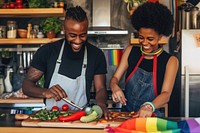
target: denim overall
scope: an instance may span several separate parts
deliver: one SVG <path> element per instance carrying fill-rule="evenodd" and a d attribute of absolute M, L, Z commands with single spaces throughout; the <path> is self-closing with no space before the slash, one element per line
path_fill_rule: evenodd
<path fill-rule="evenodd" d="M 143 103 L 148 102 L 152 102 L 155 98 L 157 95 L 157 85 L 156 81 L 157 61 L 157 57 L 155 54 L 153 61 L 153 74 L 152 72 L 148 72 L 138 67 L 142 61 L 144 57 L 144 55 L 143 53 L 133 71 L 131 73 L 127 78 L 126 81 L 125 92 L 125 96 L 127 99 L 127 105 L 122 107 L 122 111 L 126 111 L 130 112 L 133 111 L 137 112 L 140 108 Z M 155 110 L 156 115 L 162 117 L 162 115 L 159 110 Z"/>

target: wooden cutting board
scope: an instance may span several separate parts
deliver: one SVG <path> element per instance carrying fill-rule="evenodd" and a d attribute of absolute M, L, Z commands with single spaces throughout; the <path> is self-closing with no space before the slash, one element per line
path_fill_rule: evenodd
<path fill-rule="evenodd" d="M 108 120 L 106 122 L 103 118 L 97 121 L 95 121 L 87 123 L 83 123 L 79 121 L 63 122 L 61 122 L 57 120 L 51 120 L 45 121 L 37 120 L 33 120 L 29 118 L 25 120 L 22 121 L 22 126 L 37 127 L 62 127 L 79 128 L 104 128 L 109 125 L 113 127 L 115 127 L 119 126 L 122 122 L 126 120 L 127 119 L 122 118 L 118 118 L 116 117 L 111 120 Z M 123 116 L 128 115 L 121 112 L 120 113 L 118 112 L 119 115 L 115 115 L 118 116 Z"/>

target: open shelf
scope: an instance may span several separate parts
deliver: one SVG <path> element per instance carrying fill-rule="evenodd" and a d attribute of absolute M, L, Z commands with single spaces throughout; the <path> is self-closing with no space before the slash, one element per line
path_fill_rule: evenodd
<path fill-rule="evenodd" d="M 44 44 L 56 41 L 62 39 L 60 38 L 51 38 L 53 39 L 45 38 L 34 38 L 30 39 L 24 38 L 18 38 L 14 39 L 0 39 L 0 45 L 10 44 L 13 45 L 20 44 L 24 45 L 35 44 L 39 45 L 37 44 Z"/>
<path fill-rule="evenodd" d="M 65 15 L 65 10 L 62 8 L 24 8 L 22 9 L 0 9 L 0 17 L 27 17 L 25 18 L 30 17 L 54 17 L 52 16 L 60 17 L 64 17 Z"/>

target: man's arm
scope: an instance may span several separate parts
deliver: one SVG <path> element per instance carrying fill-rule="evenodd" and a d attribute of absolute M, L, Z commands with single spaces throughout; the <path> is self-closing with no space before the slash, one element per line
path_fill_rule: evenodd
<path fill-rule="evenodd" d="M 46 89 L 40 87 L 36 85 L 36 82 L 42 77 L 43 73 L 43 72 L 35 68 L 31 67 L 30 67 L 27 74 L 26 75 L 23 81 L 22 88 L 23 93 L 29 96 L 34 97 L 45 98 L 43 94 L 42 96 L 43 93 Z"/>
<path fill-rule="evenodd" d="M 45 98 L 53 98 L 57 101 L 61 100 L 63 97 L 67 97 L 67 95 L 65 91 L 58 85 L 55 85 L 50 88 L 42 88 L 36 85 L 36 82 L 42 77 L 43 73 L 43 72 L 33 67 L 30 67 L 27 74 L 26 75 L 24 79 L 22 87 L 23 93 L 27 95 L 32 97 Z"/>
<path fill-rule="evenodd" d="M 102 75 L 95 75 L 94 78 L 94 84 L 96 91 L 96 99 L 95 97 L 97 105 L 99 105 L 102 109 L 104 113 L 104 117 L 107 119 L 110 119 L 108 115 L 109 115 L 108 108 L 107 110 L 106 104 L 107 98 L 106 83 L 106 78 L 105 74 L 100 74 Z"/>

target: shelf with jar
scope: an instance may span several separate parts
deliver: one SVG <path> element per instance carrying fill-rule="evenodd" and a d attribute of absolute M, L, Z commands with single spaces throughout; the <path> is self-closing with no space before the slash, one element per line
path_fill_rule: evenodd
<path fill-rule="evenodd" d="M 17 9 L 18 8 L 14 9 L 0 9 L 0 17 L 5 17 L 3 18 L 8 17 L 6 18 L 11 17 L 27 17 L 25 18 L 30 17 L 51 17 L 55 16 L 60 17 L 64 17 L 65 15 L 65 10 L 62 8 L 23 8 Z"/>
<path fill-rule="evenodd" d="M 44 44 L 57 41 L 63 38 L 51 38 L 53 39 L 45 38 L 28 38 L 30 39 L 26 38 L 19 38 L 13 39 L 1 38 L 0 41 L 0 45 L 10 44 L 11 45 L 21 44 L 23 45 L 36 44 L 36 45 L 40 44 Z"/>

